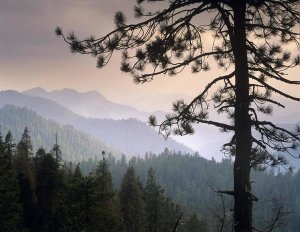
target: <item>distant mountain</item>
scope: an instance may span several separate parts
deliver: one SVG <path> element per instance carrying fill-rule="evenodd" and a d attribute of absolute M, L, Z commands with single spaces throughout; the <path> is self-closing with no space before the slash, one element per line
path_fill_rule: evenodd
<path fill-rule="evenodd" d="M 114 109 L 115 114 L 111 114 L 111 117 L 120 118 L 128 118 L 133 117 L 143 121 L 146 121 L 151 113 L 139 111 L 131 107 L 113 103 L 108 100 L 97 91 L 93 91 L 85 93 L 80 93 L 74 90 L 70 89 L 57 90 L 50 92 L 48 92 L 41 88 L 35 88 L 24 92 L 25 93 L 34 96 L 41 96 L 48 99 L 52 99 L 67 108 L 73 110 L 82 115 L 93 115 L 96 117 L 105 118 L 101 112 L 102 108 L 98 105 L 101 104 L 104 106 L 110 105 L 110 109 Z M 181 136 L 175 136 L 171 138 L 197 151 L 203 156 L 210 159 L 212 156 L 217 160 L 221 160 L 224 156 L 220 151 L 222 145 L 230 140 L 230 134 L 226 133 L 221 133 L 217 127 L 200 124 L 194 125 L 195 132 L 193 135 Z M 290 122 L 291 126 L 300 121 L 300 116 L 298 108 L 295 107 L 295 103 L 287 101 L 283 99 L 278 99 L 287 107 L 284 109 L 278 108 L 274 109 L 274 114 L 270 116 L 259 115 L 262 120 L 270 120 L 270 119 L 276 123 Z M 154 114 L 158 117 L 158 121 L 160 121 L 164 118 L 165 112 L 155 112 Z M 213 111 L 209 113 L 211 117 L 217 120 L 223 119 Z M 132 112 L 129 114 L 125 112 Z"/>
<path fill-rule="evenodd" d="M 70 89 L 57 90 L 50 92 L 38 87 L 22 92 L 28 95 L 40 97 L 52 100 L 60 104 L 78 114 L 87 117 L 122 119 L 135 118 L 144 122 L 148 121 L 149 115 L 154 114 L 158 119 L 160 121 L 165 118 L 166 113 L 161 111 L 153 112 L 154 113 L 140 111 L 128 106 L 114 103 L 105 98 L 103 95 L 96 91 L 92 91 L 84 93 L 80 93 L 76 90 Z M 218 129 L 216 128 L 204 125 L 195 125 L 195 134 L 186 136 L 174 136 L 173 139 L 180 143 L 182 143 L 191 148 L 197 150 L 206 157 L 214 156 L 218 161 L 224 156 L 220 153 L 221 145 L 228 141 L 229 136 L 224 134 L 220 134 Z"/>
<path fill-rule="evenodd" d="M 30 89 L 23 92 L 25 94 L 33 96 L 40 97 L 52 100 L 66 107 L 75 113 L 81 115 L 85 117 L 102 118 L 113 119 L 123 119 L 134 118 L 138 119 L 142 121 L 147 121 L 149 116 L 154 113 L 140 111 L 130 106 L 121 104 L 115 103 L 106 99 L 103 95 L 96 91 L 92 91 L 81 93 L 73 89 L 65 89 L 48 92 L 42 88 L 38 87 L 36 88 Z M 161 116 L 165 114 L 162 112 L 154 112 L 155 114 Z"/>
<path fill-rule="evenodd" d="M 160 136 L 158 136 L 157 131 L 149 127 L 147 124 L 135 119 L 117 120 L 107 119 L 85 118 L 74 113 L 65 107 L 53 101 L 39 97 L 35 97 L 20 93 L 19 92 L 10 90 L 11 91 L 4 91 L 0 92 L 0 107 L 9 104 L 22 107 L 26 107 L 34 111 L 47 119 L 51 119 L 63 124 L 71 125 L 75 128 L 84 132 L 92 135 L 111 146 L 130 156 L 135 155 L 139 155 L 143 156 L 146 152 L 150 151 L 156 153 L 162 152 L 166 147 L 171 150 L 177 151 L 181 151 L 185 153 L 193 153 L 193 150 L 186 146 L 177 142 L 172 139 L 165 140 Z"/>
<path fill-rule="evenodd" d="M 27 127 L 31 135 L 33 146 L 35 151 L 42 146 L 48 151 L 52 148 L 55 142 L 55 135 L 58 134 L 58 142 L 61 147 L 63 159 L 69 161 L 81 161 L 84 159 L 100 157 L 102 151 L 110 152 L 120 158 L 121 153 L 97 139 L 89 135 L 75 129 L 71 126 L 62 126 L 58 123 L 51 120 L 44 119 L 43 117 L 39 116 L 34 112 L 25 108 L 16 107 L 12 105 L 7 105 L 0 109 L 0 120 L 1 132 L 3 136 L 9 131 L 11 131 L 16 143 L 20 140 L 22 134 L 25 127 Z"/>

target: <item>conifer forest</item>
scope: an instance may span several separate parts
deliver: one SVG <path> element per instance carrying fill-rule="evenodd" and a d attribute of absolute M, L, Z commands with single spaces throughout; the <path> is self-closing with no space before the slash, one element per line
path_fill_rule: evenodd
<path fill-rule="evenodd" d="M 172 152 L 167 149 L 157 155 L 151 153 L 145 154 L 145 159 L 134 157 L 127 161 L 124 155 L 118 160 L 111 154 L 106 154 L 104 150 L 98 159 L 89 159 L 78 163 L 62 161 L 63 154 L 59 144 L 54 144 L 51 150 L 47 152 L 42 146 L 34 153 L 30 133 L 26 127 L 19 141 L 16 145 L 10 132 L 1 137 L 1 165 L 0 169 L 1 179 L 0 193 L 1 201 L 1 231 L 177 231 L 231 231 L 233 220 L 231 208 L 233 204 L 232 199 L 216 191 L 216 189 L 223 189 L 232 185 L 233 177 L 231 171 L 233 165 L 232 160 L 224 159 L 220 162 L 205 159 L 197 154 L 190 155 Z M 299 201 L 300 171 L 294 172 L 286 172 L 275 169 L 264 171 L 258 170 L 253 173 L 253 179 L 257 180 L 254 190 L 257 195 L 269 195 L 261 200 L 262 204 L 255 208 L 254 214 L 255 222 L 267 231 L 273 226 L 275 230 L 284 227 L 284 231 L 297 231 L 300 225 L 298 220 L 300 207 Z"/>
<path fill-rule="evenodd" d="M 0 232 L 300 232 L 300 78 L 300 0 L 66 0 L 39 1 L 35 0 L 0 0 Z"/>

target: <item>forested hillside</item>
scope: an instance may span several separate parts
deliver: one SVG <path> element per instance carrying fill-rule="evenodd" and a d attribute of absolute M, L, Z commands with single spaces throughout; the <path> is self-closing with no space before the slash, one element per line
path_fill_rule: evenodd
<path fill-rule="evenodd" d="M 146 123 L 141 122 L 136 119 L 116 120 L 108 119 L 86 118 L 76 114 L 66 108 L 53 101 L 37 97 L 34 97 L 14 91 L 2 91 L 0 94 L 0 106 L 4 106 L 8 104 L 27 108 L 32 110 L 44 118 L 53 120 L 62 124 L 70 125 L 79 130 L 91 135 L 124 153 L 128 156 L 138 155 L 142 155 L 150 151 L 158 153 L 163 151 L 167 146 L 170 150 L 181 151 L 189 153 L 194 152 L 190 148 L 171 139 L 166 140 L 160 136 L 158 134 L 154 129 L 149 127 Z"/>
<path fill-rule="evenodd" d="M 111 153 L 106 155 L 102 151 L 102 156 L 84 161 L 79 164 L 75 162 L 63 162 L 64 157 L 59 156 L 64 153 L 59 144 L 53 144 L 47 153 L 43 147 L 35 151 L 32 146 L 34 139 L 26 128 L 17 144 L 10 133 L 0 138 L 0 193 L 1 203 L 6 202 L 5 211 L 1 212 L 1 224 L 7 232 L 17 227 L 17 231 L 48 231 L 70 231 L 126 231 L 129 227 L 138 232 L 149 231 L 154 227 L 160 228 L 156 231 L 172 231 L 179 217 L 183 213 L 178 229 L 179 232 L 209 232 L 219 231 L 222 225 L 229 230 L 232 226 L 232 197 L 218 193 L 218 190 L 228 191 L 232 189 L 232 161 L 226 158 L 221 162 L 206 159 L 197 154 L 191 155 L 171 152 L 167 149 L 162 153 L 158 155 L 147 153 L 144 159 L 134 157 L 127 161 L 124 155 L 120 159 L 116 159 Z M 254 171 L 252 175 L 254 193 L 258 200 L 255 204 L 254 217 L 255 225 L 260 228 L 266 228 L 278 215 L 280 219 L 275 225 L 281 224 L 283 232 L 295 232 L 299 228 L 300 196 L 300 170 L 293 173 L 275 168 L 264 171 Z M 22 110 L 7 105 L 8 109 L 15 110 L 26 115 Z M 35 121 L 36 125 L 40 125 L 38 116 Z"/>
<path fill-rule="evenodd" d="M 167 149 L 157 157 L 154 153 L 139 154 L 146 159 L 133 158 L 126 162 L 125 156 L 121 157 L 121 153 L 96 139 L 73 128 L 42 117 L 29 109 L 8 105 L 0 109 L 0 116 L 1 132 L 4 136 L 10 129 L 15 140 L 19 142 L 23 130 L 26 126 L 30 133 L 34 151 L 42 145 L 48 151 L 52 150 L 56 134 L 58 134 L 58 141 L 61 146 L 63 160 L 76 162 L 67 167 L 74 171 L 77 162 L 83 160 L 80 166 L 86 177 L 90 172 L 94 173 L 101 156 L 102 149 L 106 151 L 108 155 L 107 159 L 110 165 L 112 180 L 115 189 L 119 189 L 124 175 L 129 167 L 133 167 L 139 180 L 145 186 L 147 182 L 148 170 L 152 167 L 157 176 L 157 180 L 164 190 L 165 195 L 169 197 L 177 203 L 183 206 L 180 210 L 170 203 L 170 208 L 175 207 L 176 214 L 180 214 L 182 210 L 188 217 L 192 216 L 192 212 L 197 212 L 188 223 L 193 223 L 208 231 L 214 231 L 221 223 L 222 202 L 217 190 L 223 190 L 227 191 L 232 189 L 232 161 L 224 160 L 220 163 L 213 160 L 208 160 L 198 155 L 190 155 L 171 151 Z M 255 171 L 252 174 L 254 193 L 260 200 L 255 204 L 254 217 L 255 223 L 262 229 L 281 209 L 285 231 L 295 232 L 300 226 L 297 219 L 300 211 L 300 196 L 299 192 L 300 186 L 300 174 L 297 170 L 292 174 L 283 169 L 269 169 L 265 172 Z M 134 136 L 142 132 L 139 128 L 137 131 L 129 129 L 135 127 L 137 120 L 121 120 L 117 121 L 111 120 L 85 119 L 92 122 L 95 128 L 88 128 L 96 133 L 97 128 L 104 128 L 101 133 L 109 139 L 113 139 L 109 133 L 105 135 L 108 130 L 116 125 L 119 129 L 121 138 L 126 137 L 135 143 Z M 35 101 L 29 103 L 45 115 L 51 111 L 52 117 L 60 118 L 67 115 L 71 122 L 80 117 L 54 103 L 49 104 L 42 99 L 32 97 Z M 229 229 L 231 225 L 231 218 L 232 198 L 223 194 L 226 205 L 226 225 Z M 90 184 L 89 179 L 83 179 L 83 186 Z M 148 139 L 144 134 L 145 142 L 151 141 L 151 135 Z M 175 215 L 169 220 L 176 221 Z M 53 106 L 47 110 L 46 106 Z M 125 135 L 126 130 L 131 132 Z M 169 228 L 172 222 L 169 221 Z"/>
<path fill-rule="evenodd" d="M 57 133 L 59 143 L 63 152 L 63 159 L 70 161 L 77 161 L 90 158 L 91 157 L 99 157 L 102 151 L 112 152 L 116 157 L 120 157 L 121 153 L 117 150 L 95 138 L 87 134 L 77 130 L 73 127 L 68 125 L 62 125 L 54 121 L 45 119 L 39 116 L 34 112 L 25 108 L 16 107 L 11 105 L 7 105 L 0 109 L 0 119 L 1 133 L 5 134 L 10 130 L 16 141 L 20 140 L 24 128 L 27 127 L 32 137 L 33 148 L 36 150 L 42 145 L 46 150 L 50 150 L 55 142 Z"/>
<path fill-rule="evenodd" d="M 146 183 L 142 185 L 133 168 L 129 166 L 124 174 L 119 188 L 113 188 L 111 174 L 109 170 L 109 164 L 105 157 L 105 152 L 102 152 L 102 158 L 97 164 L 95 170 L 86 176 L 82 175 L 78 164 L 74 166 L 70 163 L 62 163 L 60 146 L 56 143 L 49 153 L 44 148 L 40 148 L 35 154 L 32 148 L 31 138 L 26 127 L 20 141 L 15 145 L 11 133 L 6 133 L 4 140 L 0 135 L 0 219 L 1 231 L 10 232 L 16 231 L 21 232 L 70 232 L 109 232 L 130 231 L 134 232 L 167 231 L 190 232 L 203 231 L 209 231 L 205 220 L 200 219 L 196 214 L 191 214 L 163 194 L 163 190 L 157 182 L 154 170 L 149 168 Z"/>
<path fill-rule="evenodd" d="M 222 202 L 218 190 L 228 191 L 232 190 L 233 183 L 232 166 L 233 164 L 231 160 L 225 158 L 221 163 L 214 160 L 208 160 L 198 155 L 183 155 L 179 153 L 174 153 L 166 150 L 159 155 L 147 154 L 145 159 L 133 158 L 126 162 L 125 156 L 117 162 L 113 157 L 109 157 L 110 167 L 115 187 L 120 185 L 121 179 L 128 166 L 133 166 L 142 183 L 145 183 L 147 178 L 147 171 L 151 166 L 156 173 L 159 183 L 165 189 L 165 193 L 175 201 L 185 206 L 189 209 L 196 212 L 200 215 L 205 215 L 207 222 L 211 225 L 215 223 L 217 219 L 216 212 L 222 214 Z M 259 228 L 263 228 L 270 222 L 272 217 L 280 210 L 283 215 L 284 226 L 282 231 L 287 232 L 296 232 L 300 227 L 300 223 L 298 219 L 300 216 L 300 172 L 299 170 L 292 173 L 282 168 L 277 168 L 264 171 L 253 171 L 252 175 L 254 194 L 259 200 L 254 203 L 254 217 L 255 223 Z M 81 163 L 81 167 L 84 173 L 88 173 L 97 164 L 91 160 Z M 230 225 L 230 210 L 233 206 L 232 197 L 223 194 L 227 207 L 227 218 Z"/>
<path fill-rule="evenodd" d="M 150 113 L 151 112 L 140 111 L 129 106 L 118 104 L 112 102 L 100 93 L 96 91 L 93 91 L 81 93 L 73 89 L 65 89 L 48 92 L 41 88 L 38 87 L 22 92 L 27 95 L 43 98 L 56 102 L 77 114 L 85 117 L 89 117 L 105 119 L 111 118 L 112 119 L 127 119 L 134 118 L 143 122 L 147 122 L 151 114 L 155 115 L 158 119 L 158 121 L 162 121 L 167 113 L 159 111 Z M 195 132 L 193 135 L 181 136 L 173 136 L 174 140 L 184 144 L 193 149 L 203 152 L 208 158 L 212 155 L 218 156 L 220 153 L 220 145 L 228 141 L 229 137 L 226 133 L 220 134 L 218 129 L 213 127 L 202 125 L 195 125 Z M 151 151 L 158 152 L 152 149 Z"/>
<path fill-rule="evenodd" d="M 100 93 L 96 91 L 85 92 L 81 93 L 73 89 L 65 89 L 48 92 L 40 87 L 21 92 L 31 96 L 40 97 L 51 100 L 65 107 L 75 113 L 82 116 L 105 119 L 124 119 L 135 118 L 144 122 L 147 122 L 151 114 L 155 115 L 159 122 L 163 120 L 166 114 L 163 112 L 155 112 L 151 113 L 137 110 L 129 106 L 119 104 L 112 102 Z M 222 155 L 220 152 L 220 148 L 222 144 L 227 143 L 230 139 L 230 134 L 222 133 L 216 128 L 211 126 L 198 124 L 194 126 L 195 131 L 193 135 L 179 136 L 172 137 L 177 141 L 186 145 L 195 150 L 199 151 L 207 157 L 215 156 L 217 160 L 221 160 Z M 275 109 L 272 119 L 280 124 L 283 128 L 290 130 L 294 130 L 296 124 L 299 124 L 299 114 L 295 113 L 297 108 L 291 102 L 285 101 L 286 110 L 279 109 Z M 292 159 L 288 159 L 295 167 L 300 168 L 300 160 Z M 214 118 L 218 118 L 217 112 L 209 111 L 210 116 Z M 260 115 L 264 120 L 268 120 L 269 116 Z M 297 156 L 300 151 L 295 151 L 293 155 Z M 286 115 L 288 111 L 290 115 Z"/>

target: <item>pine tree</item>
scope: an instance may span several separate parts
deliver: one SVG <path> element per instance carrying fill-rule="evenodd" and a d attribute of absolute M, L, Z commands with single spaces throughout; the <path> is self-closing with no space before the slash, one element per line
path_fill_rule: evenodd
<path fill-rule="evenodd" d="M 80 167 L 80 163 L 78 163 L 75 168 L 74 173 L 72 177 L 72 178 L 74 181 L 79 180 L 83 177 Z"/>
<path fill-rule="evenodd" d="M 22 173 L 27 175 L 28 178 L 32 174 L 30 168 L 30 159 L 33 155 L 33 149 L 30 136 L 27 127 L 25 128 L 20 141 L 17 145 L 16 161 L 17 171 L 22 172 Z M 33 181 L 32 178 L 31 181 Z"/>
<path fill-rule="evenodd" d="M 97 168 L 96 169 L 96 176 L 98 185 L 102 192 L 111 193 L 113 192 L 112 179 L 111 174 L 109 170 L 109 164 L 105 156 L 105 152 L 103 150 L 102 155 L 102 159 L 98 164 Z"/>
<path fill-rule="evenodd" d="M 268 0 L 264 1 L 252 0 L 223 0 L 219 1 L 209 0 L 174 0 L 160 6 L 156 3 L 157 9 L 152 12 L 144 11 L 143 4 L 147 2 L 167 2 L 155 0 L 151 1 L 137 0 L 137 4 L 134 9 L 136 18 L 144 20 L 134 24 L 127 24 L 125 15 L 121 12 L 117 12 L 115 16 L 115 24 L 116 28 L 106 35 L 99 38 L 91 37 L 81 41 L 72 32 L 66 37 L 60 28 L 56 28 L 56 34 L 62 37 L 69 44 L 72 51 L 82 54 L 90 54 L 97 57 L 97 67 L 101 68 L 108 64 L 114 51 L 123 51 L 121 66 L 121 70 L 132 75 L 135 83 L 143 83 L 151 81 L 159 75 L 167 74 L 171 76 L 178 74 L 185 68 L 189 66 L 193 73 L 210 70 L 210 63 L 215 59 L 217 66 L 225 72 L 222 76 L 216 77 L 204 87 L 203 91 L 190 102 L 181 100 L 173 104 L 174 114 L 169 114 L 163 122 L 159 123 L 153 115 L 149 119 L 151 125 L 158 127 L 160 133 L 167 137 L 172 134 L 181 135 L 193 133 L 192 123 L 201 123 L 215 126 L 225 132 L 232 132 L 232 137 L 229 142 L 223 145 L 223 151 L 235 156 L 234 175 L 234 191 L 226 191 L 234 197 L 234 205 L 235 231 L 252 231 L 252 203 L 257 199 L 253 194 L 251 188 L 250 172 L 252 167 L 268 164 L 275 165 L 286 165 L 286 159 L 274 155 L 271 150 L 293 155 L 291 151 L 296 148 L 300 140 L 300 129 L 290 131 L 280 127 L 271 122 L 260 119 L 261 113 L 266 114 L 272 113 L 272 106 L 284 107 L 276 98 L 272 98 L 272 93 L 296 101 L 300 101 L 299 97 L 295 97 L 281 89 L 282 84 L 293 85 L 299 85 L 300 81 L 288 79 L 285 75 L 287 70 L 300 65 L 299 50 L 299 32 L 295 29 L 300 22 L 299 0 Z M 208 119 L 208 107 L 216 109 L 218 113 L 225 113 L 231 119 L 228 123 Z M 212 44 L 204 44 L 204 36 L 210 36 Z M 294 48 L 296 56 L 292 57 Z"/>
<path fill-rule="evenodd" d="M 44 159 L 45 158 L 47 153 L 46 152 L 44 148 L 42 147 L 40 147 L 37 151 L 34 158 L 35 168 L 37 171 L 40 167 L 41 163 Z"/>
<path fill-rule="evenodd" d="M 121 223 L 123 227 L 123 232 L 141 232 L 145 231 L 144 224 L 145 223 L 144 216 L 144 204 L 142 190 L 138 181 L 135 175 L 134 169 L 130 166 L 125 174 L 122 181 L 120 190 L 119 194 L 120 202 L 120 207 L 122 215 L 122 221 Z"/>
<path fill-rule="evenodd" d="M 51 153 L 54 157 L 57 163 L 60 164 L 61 164 L 62 160 L 62 152 L 59 144 L 58 143 L 58 137 L 57 132 L 55 138 L 55 143 L 51 151 Z"/>
<path fill-rule="evenodd" d="M 26 228 L 33 231 L 36 229 L 36 206 L 35 204 L 36 198 L 34 190 L 35 188 L 35 176 L 32 159 L 30 159 L 32 156 L 32 147 L 31 140 L 28 129 L 26 127 L 23 134 L 21 139 L 17 146 L 16 156 L 14 164 L 16 172 L 16 175 L 20 191 L 19 197 L 19 201 L 23 208 L 23 213 L 22 217 L 23 217 Z"/>
<path fill-rule="evenodd" d="M 22 220 L 22 207 L 19 203 L 19 188 L 17 180 L 15 175 L 13 171 L 12 163 L 13 149 L 14 145 L 12 141 L 12 137 L 10 132 L 8 132 L 5 138 L 5 142 L 3 144 L 1 133 L 0 136 L 0 220 L 1 230 L 15 232 L 19 231 L 23 231 Z"/>
<path fill-rule="evenodd" d="M 199 219 L 195 213 L 187 220 L 187 222 L 185 224 L 185 231 L 188 232 L 204 232 L 208 231 L 208 228 L 205 222 L 200 220 Z"/>
<path fill-rule="evenodd" d="M 9 167 L 10 168 L 11 168 L 13 155 L 15 152 L 15 147 L 16 145 L 14 144 L 12 135 L 10 131 L 9 130 L 5 137 L 4 147 L 4 151 L 5 157 L 7 160 Z"/>
<path fill-rule="evenodd" d="M 97 194 L 96 188 L 95 185 L 95 179 L 92 175 L 85 177 L 81 180 L 80 186 L 81 192 L 81 197 L 80 201 L 82 202 L 82 206 L 81 211 L 82 209 L 81 215 L 82 227 L 82 231 L 87 231 L 85 232 L 92 231 L 99 231 L 98 224 L 97 210 L 94 203 L 95 203 L 95 198 Z"/>
<path fill-rule="evenodd" d="M 36 198 L 37 196 L 37 208 L 38 220 L 37 225 L 39 226 L 38 230 L 43 231 L 57 231 L 61 227 L 57 223 L 62 220 L 58 220 L 57 215 L 55 211 L 58 206 L 58 201 L 60 196 L 60 192 L 62 187 L 62 178 L 59 173 L 58 164 L 55 159 L 51 154 L 40 154 L 39 161 L 39 165 L 37 169 Z"/>
<path fill-rule="evenodd" d="M 144 191 L 145 199 L 145 206 L 146 220 L 147 222 L 146 227 L 146 231 L 152 232 L 156 232 L 161 231 L 161 221 L 164 219 L 162 209 L 163 199 L 164 201 L 163 191 L 159 185 L 157 184 L 155 174 L 155 173 L 152 167 L 148 171 L 148 176 Z"/>
<path fill-rule="evenodd" d="M 96 201 L 97 197 L 97 186 L 95 176 L 91 175 L 87 176 L 82 175 L 78 164 L 75 169 L 75 171 L 68 184 L 66 200 L 66 203 L 68 211 L 68 218 L 67 227 L 70 231 L 79 232 L 85 232 L 94 231 L 96 232 L 101 231 L 99 227 L 99 220 L 102 220 L 98 216 Z"/>
<path fill-rule="evenodd" d="M 31 141 L 31 137 L 29 133 L 29 131 L 27 127 L 25 127 L 25 128 L 20 141 L 18 145 L 18 149 L 22 154 L 23 155 L 28 159 L 30 157 L 32 157 L 33 153 L 33 147 Z"/>
<path fill-rule="evenodd" d="M 64 172 L 68 175 L 64 176 L 66 177 L 66 197 L 65 204 L 68 212 L 67 213 L 68 219 L 66 222 L 66 227 L 70 229 L 70 231 L 78 232 L 83 231 L 82 218 L 83 218 L 82 213 L 83 202 L 82 201 L 82 186 L 83 176 L 80 169 L 80 163 L 77 164 L 73 174 L 73 164 L 69 162 L 69 165 L 65 164 L 64 167 Z"/>
<path fill-rule="evenodd" d="M 96 195 L 95 204 L 97 208 L 98 226 L 101 231 L 106 232 L 114 231 L 117 227 L 117 219 L 115 213 L 115 193 L 113 189 L 112 180 L 111 174 L 109 170 L 109 164 L 105 156 L 105 152 L 103 150 L 102 155 L 102 160 L 98 164 L 96 171 L 96 185 L 97 191 Z"/>

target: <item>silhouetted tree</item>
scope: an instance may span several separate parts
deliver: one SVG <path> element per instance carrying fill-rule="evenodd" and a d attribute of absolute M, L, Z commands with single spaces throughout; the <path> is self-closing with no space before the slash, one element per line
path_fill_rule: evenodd
<path fill-rule="evenodd" d="M 98 225 L 99 230 L 105 232 L 115 231 L 117 227 L 117 219 L 115 216 L 115 198 L 116 193 L 113 189 L 112 179 L 111 174 L 109 170 L 109 164 L 105 156 L 105 152 L 103 150 L 102 155 L 102 160 L 98 162 L 98 165 L 96 169 L 96 173 L 95 177 L 96 179 L 95 183 L 97 191 L 96 199 L 95 200 L 95 204 L 97 209 Z"/>
<path fill-rule="evenodd" d="M 62 152 L 59 144 L 58 143 L 58 137 L 57 132 L 55 138 L 55 143 L 51 151 L 51 153 L 54 157 L 57 163 L 60 164 L 62 161 Z"/>
<path fill-rule="evenodd" d="M 80 164 L 78 163 L 73 171 L 73 167 L 72 163 L 67 164 L 63 165 L 66 180 L 67 184 L 66 193 L 66 197 L 65 204 L 68 210 L 68 219 L 66 222 L 66 227 L 75 232 L 83 231 L 85 225 L 83 223 L 84 214 L 85 212 L 83 208 L 85 207 L 84 200 L 82 192 L 83 192 L 82 188 L 86 186 L 81 183 L 84 181 L 83 176 L 80 169 Z"/>
<path fill-rule="evenodd" d="M 56 212 L 59 206 L 60 194 L 62 187 L 62 178 L 59 172 L 59 165 L 54 157 L 50 154 L 42 153 L 42 150 L 40 148 L 39 164 L 37 168 L 36 194 L 37 200 L 37 224 L 40 231 L 59 231 L 61 226 L 59 223 L 60 221 Z"/>
<path fill-rule="evenodd" d="M 122 181 L 119 194 L 120 202 L 120 207 L 123 218 L 122 219 L 123 231 L 140 232 L 145 231 L 144 224 L 145 223 L 144 216 L 144 204 L 142 190 L 137 178 L 136 178 L 134 169 L 130 166 L 125 174 Z"/>
<path fill-rule="evenodd" d="M 8 132 L 5 138 L 5 140 L 3 143 L 1 133 L 0 136 L 0 220 L 1 230 L 6 231 L 23 231 L 22 218 L 22 207 L 19 201 L 19 188 L 17 180 L 14 172 L 13 171 L 12 163 L 13 149 L 14 145 L 12 141 L 12 137 L 10 132 Z"/>
<path fill-rule="evenodd" d="M 98 220 L 99 220 L 97 212 L 97 208 L 95 204 L 95 199 L 97 195 L 94 176 L 88 175 L 90 176 L 81 177 L 77 176 L 73 181 L 73 187 L 69 190 L 71 190 L 69 198 L 71 202 L 72 208 L 71 212 L 72 214 L 72 227 L 74 231 L 100 231 L 100 228 L 98 226 Z"/>
<path fill-rule="evenodd" d="M 18 151 L 27 158 L 27 159 L 33 155 L 33 149 L 31 141 L 31 137 L 29 133 L 29 131 L 27 127 L 25 127 L 25 128 L 20 141 L 18 144 Z"/>
<path fill-rule="evenodd" d="M 96 174 L 97 184 L 98 184 L 101 191 L 107 193 L 111 193 L 113 192 L 112 179 L 111 174 L 109 170 L 109 164 L 105 156 L 105 152 L 103 150 L 102 155 L 102 160 L 98 162 L 98 165 L 96 169 Z"/>
<path fill-rule="evenodd" d="M 11 168 L 12 162 L 12 158 L 15 152 L 15 148 L 16 146 L 14 142 L 13 143 L 13 138 L 11 133 L 9 130 L 5 137 L 4 144 L 4 151 L 5 159 L 7 159 L 7 164 L 10 166 L 7 168 Z"/>
<path fill-rule="evenodd" d="M 19 196 L 20 200 L 19 201 L 22 206 L 23 210 L 23 219 L 25 224 L 25 228 L 35 232 L 36 227 L 36 204 L 35 206 L 36 198 L 34 190 L 35 188 L 35 175 L 33 165 L 33 163 L 31 159 L 33 154 L 31 140 L 28 130 L 26 126 L 23 133 L 20 141 L 17 145 L 16 157 L 14 164 L 16 171 L 16 175 L 20 191 Z"/>
<path fill-rule="evenodd" d="M 159 132 L 167 136 L 173 133 L 177 135 L 189 134 L 193 132 L 192 123 L 202 123 L 215 126 L 226 132 L 233 132 L 232 140 L 222 146 L 224 150 L 235 156 L 234 175 L 234 189 L 232 193 L 235 202 L 234 207 L 235 231 L 252 231 L 252 200 L 256 198 L 252 195 L 250 176 L 251 167 L 268 163 L 272 165 L 286 164 L 286 160 L 281 157 L 275 157 L 270 150 L 286 153 L 295 148 L 299 139 L 300 128 L 293 133 L 268 121 L 260 120 L 258 112 L 270 114 L 273 108 L 267 104 L 283 107 L 281 103 L 271 97 L 272 93 L 297 101 L 300 99 L 273 86 L 276 81 L 278 86 L 282 84 L 299 85 L 299 81 L 288 79 L 285 75 L 285 71 L 300 64 L 299 56 L 294 59 L 292 57 L 293 44 L 299 52 L 299 33 L 294 29 L 300 22 L 299 0 L 268 0 L 264 1 L 252 0 L 242 0 L 238 1 L 228 0 L 215 1 L 211 0 L 176 0 L 172 1 L 154 0 L 147 0 L 157 4 L 157 9 L 151 12 L 145 11 L 142 5 L 147 1 L 137 0 L 137 4 L 134 9 L 136 18 L 146 18 L 142 21 L 134 24 L 127 24 L 126 18 L 122 12 L 116 12 L 115 21 L 116 28 L 105 36 L 98 38 L 92 37 L 80 41 L 72 32 L 66 37 L 60 28 L 56 28 L 56 34 L 60 36 L 70 45 L 71 51 L 83 54 L 89 54 L 97 57 L 97 67 L 101 68 L 108 63 L 114 51 L 123 50 L 121 70 L 132 75 L 135 83 L 144 83 L 152 80 L 157 76 L 162 74 L 175 75 L 181 72 L 185 67 L 190 66 L 193 73 L 210 70 L 211 58 L 215 58 L 217 65 L 224 71 L 224 75 L 214 78 L 195 99 L 188 103 L 181 100 L 173 104 L 174 114 L 167 115 L 166 120 L 159 124 L 154 116 L 150 117 L 150 124 L 159 127 Z M 208 109 L 212 104 L 219 113 L 227 113 L 232 121 L 226 123 L 208 119 Z M 211 38 L 212 44 L 204 44 L 204 34 Z M 210 99 L 209 93 L 215 90 L 214 86 L 219 86 Z M 157 2 L 163 2 L 159 6 Z M 257 134 L 251 131 L 257 130 Z M 287 45 L 282 48 L 281 44 Z"/>
<path fill-rule="evenodd" d="M 161 220 L 166 219 L 167 215 L 163 215 L 166 217 L 163 217 L 162 212 L 162 207 L 164 199 L 163 192 L 160 186 L 157 184 L 155 174 L 155 173 L 152 167 L 148 171 L 147 181 L 144 189 L 145 201 L 145 211 L 147 222 L 146 227 L 147 231 L 152 232 L 156 232 L 160 231 L 161 224 L 160 223 Z"/>

